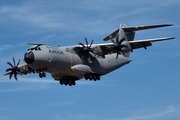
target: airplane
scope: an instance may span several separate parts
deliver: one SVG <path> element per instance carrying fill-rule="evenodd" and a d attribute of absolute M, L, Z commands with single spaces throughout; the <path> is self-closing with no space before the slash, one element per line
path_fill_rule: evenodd
<path fill-rule="evenodd" d="M 79 80 L 83 78 L 96 81 L 96 80 L 100 80 L 100 77 L 109 73 L 125 65 L 130 63 L 132 61 L 129 57 L 131 52 L 135 49 L 142 48 L 147 49 L 148 46 L 152 46 L 152 42 L 174 39 L 174 37 L 161 38 L 153 39 L 140 40 L 134 41 L 135 32 L 137 31 L 150 29 L 169 26 L 172 26 L 172 24 L 168 24 L 156 25 L 145 26 L 129 27 L 124 24 L 120 24 L 119 28 L 111 34 L 103 39 L 105 41 L 111 40 L 111 43 L 93 44 L 94 38 L 89 45 L 86 36 L 85 39 L 86 45 L 80 42 L 78 45 L 59 47 L 61 46 L 55 46 L 46 44 L 34 43 L 26 43 L 33 46 L 31 47 L 25 52 L 23 60 L 27 63 L 19 66 L 20 58 L 17 65 L 13 56 L 13 60 L 14 66 L 9 62 L 6 63 L 12 67 L 7 69 L 5 75 L 9 75 L 10 80 L 14 73 L 14 77 L 18 82 L 17 75 L 22 75 L 20 76 L 26 75 L 29 73 L 38 73 L 40 78 L 46 77 L 46 73 L 50 73 L 55 80 L 59 81 L 61 85 L 65 85 L 74 86 L 77 80 Z M 115 38 L 117 40 L 112 40 Z"/>

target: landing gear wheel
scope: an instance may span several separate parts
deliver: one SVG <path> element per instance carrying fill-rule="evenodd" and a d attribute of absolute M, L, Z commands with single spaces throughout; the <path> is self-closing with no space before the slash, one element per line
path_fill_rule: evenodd
<path fill-rule="evenodd" d="M 69 83 L 69 86 L 72 86 L 72 81 L 70 79 Z"/>
<path fill-rule="evenodd" d="M 42 74 L 43 77 L 46 77 L 46 73 L 44 71 Z"/>
<path fill-rule="evenodd" d="M 77 82 L 73 81 L 73 85 L 76 85 L 76 83 Z"/>
<path fill-rule="evenodd" d="M 85 79 L 88 80 L 88 74 L 85 74 Z"/>
<path fill-rule="evenodd" d="M 60 80 L 60 84 L 63 85 L 64 83 L 64 81 L 62 80 Z"/>
<path fill-rule="evenodd" d="M 98 74 L 97 76 L 97 80 L 100 80 L 100 76 Z"/>
<path fill-rule="evenodd" d="M 95 82 L 97 78 L 96 75 L 93 75 L 93 79 Z"/>
<path fill-rule="evenodd" d="M 39 77 L 42 78 L 42 77 L 46 77 L 46 73 L 44 72 L 40 73 L 39 72 Z"/>
<path fill-rule="evenodd" d="M 90 73 L 88 76 L 91 81 L 92 79 L 92 75 Z"/>
<path fill-rule="evenodd" d="M 42 78 L 43 77 L 41 73 L 39 73 L 39 77 Z"/>
<path fill-rule="evenodd" d="M 67 86 L 68 85 L 68 81 L 66 80 L 64 80 L 64 84 Z"/>

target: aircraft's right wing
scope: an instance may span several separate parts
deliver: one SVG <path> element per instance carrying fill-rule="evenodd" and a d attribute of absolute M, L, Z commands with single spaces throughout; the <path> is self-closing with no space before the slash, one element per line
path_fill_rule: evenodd
<path fill-rule="evenodd" d="M 154 39 L 140 40 L 134 41 L 130 41 L 131 48 L 134 49 L 141 48 L 145 48 L 146 50 L 146 47 L 151 46 L 152 46 L 151 42 L 161 41 L 166 40 L 174 39 L 174 37 L 170 37 L 168 38 L 160 38 Z"/>

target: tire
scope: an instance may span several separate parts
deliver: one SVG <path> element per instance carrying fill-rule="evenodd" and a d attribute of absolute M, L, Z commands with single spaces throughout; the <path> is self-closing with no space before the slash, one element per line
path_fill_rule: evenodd
<path fill-rule="evenodd" d="M 39 77 L 42 78 L 42 73 L 39 73 Z"/>
<path fill-rule="evenodd" d="M 69 86 L 72 86 L 72 81 L 70 79 L 68 82 Z"/>
<path fill-rule="evenodd" d="M 91 81 L 92 79 L 92 75 L 90 73 L 88 76 Z"/>
<path fill-rule="evenodd" d="M 88 80 L 88 74 L 85 74 L 85 79 Z"/>
<path fill-rule="evenodd" d="M 95 82 L 97 78 L 96 75 L 93 75 L 93 79 Z"/>
<path fill-rule="evenodd" d="M 64 80 L 64 84 L 67 86 L 68 85 L 68 81 L 66 80 Z"/>
<path fill-rule="evenodd" d="M 63 85 L 64 84 L 63 80 L 60 80 L 60 84 Z"/>
<path fill-rule="evenodd" d="M 76 83 L 77 82 L 73 81 L 73 85 L 76 85 Z"/>
<path fill-rule="evenodd" d="M 46 73 L 43 72 L 42 75 L 42 77 L 46 77 Z"/>
<path fill-rule="evenodd" d="M 100 76 L 98 74 L 97 76 L 97 80 L 100 80 Z"/>

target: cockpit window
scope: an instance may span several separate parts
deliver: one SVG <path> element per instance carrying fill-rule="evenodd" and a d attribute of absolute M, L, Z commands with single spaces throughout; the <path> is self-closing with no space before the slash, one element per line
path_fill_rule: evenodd
<path fill-rule="evenodd" d="M 38 49 L 39 50 L 41 51 L 41 48 L 39 46 Z"/>
<path fill-rule="evenodd" d="M 41 51 L 41 48 L 38 46 L 37 46 L 33 48 L 30 48 L 26 51 L 33 51 L 33 50 L 37 51 Z"/>

